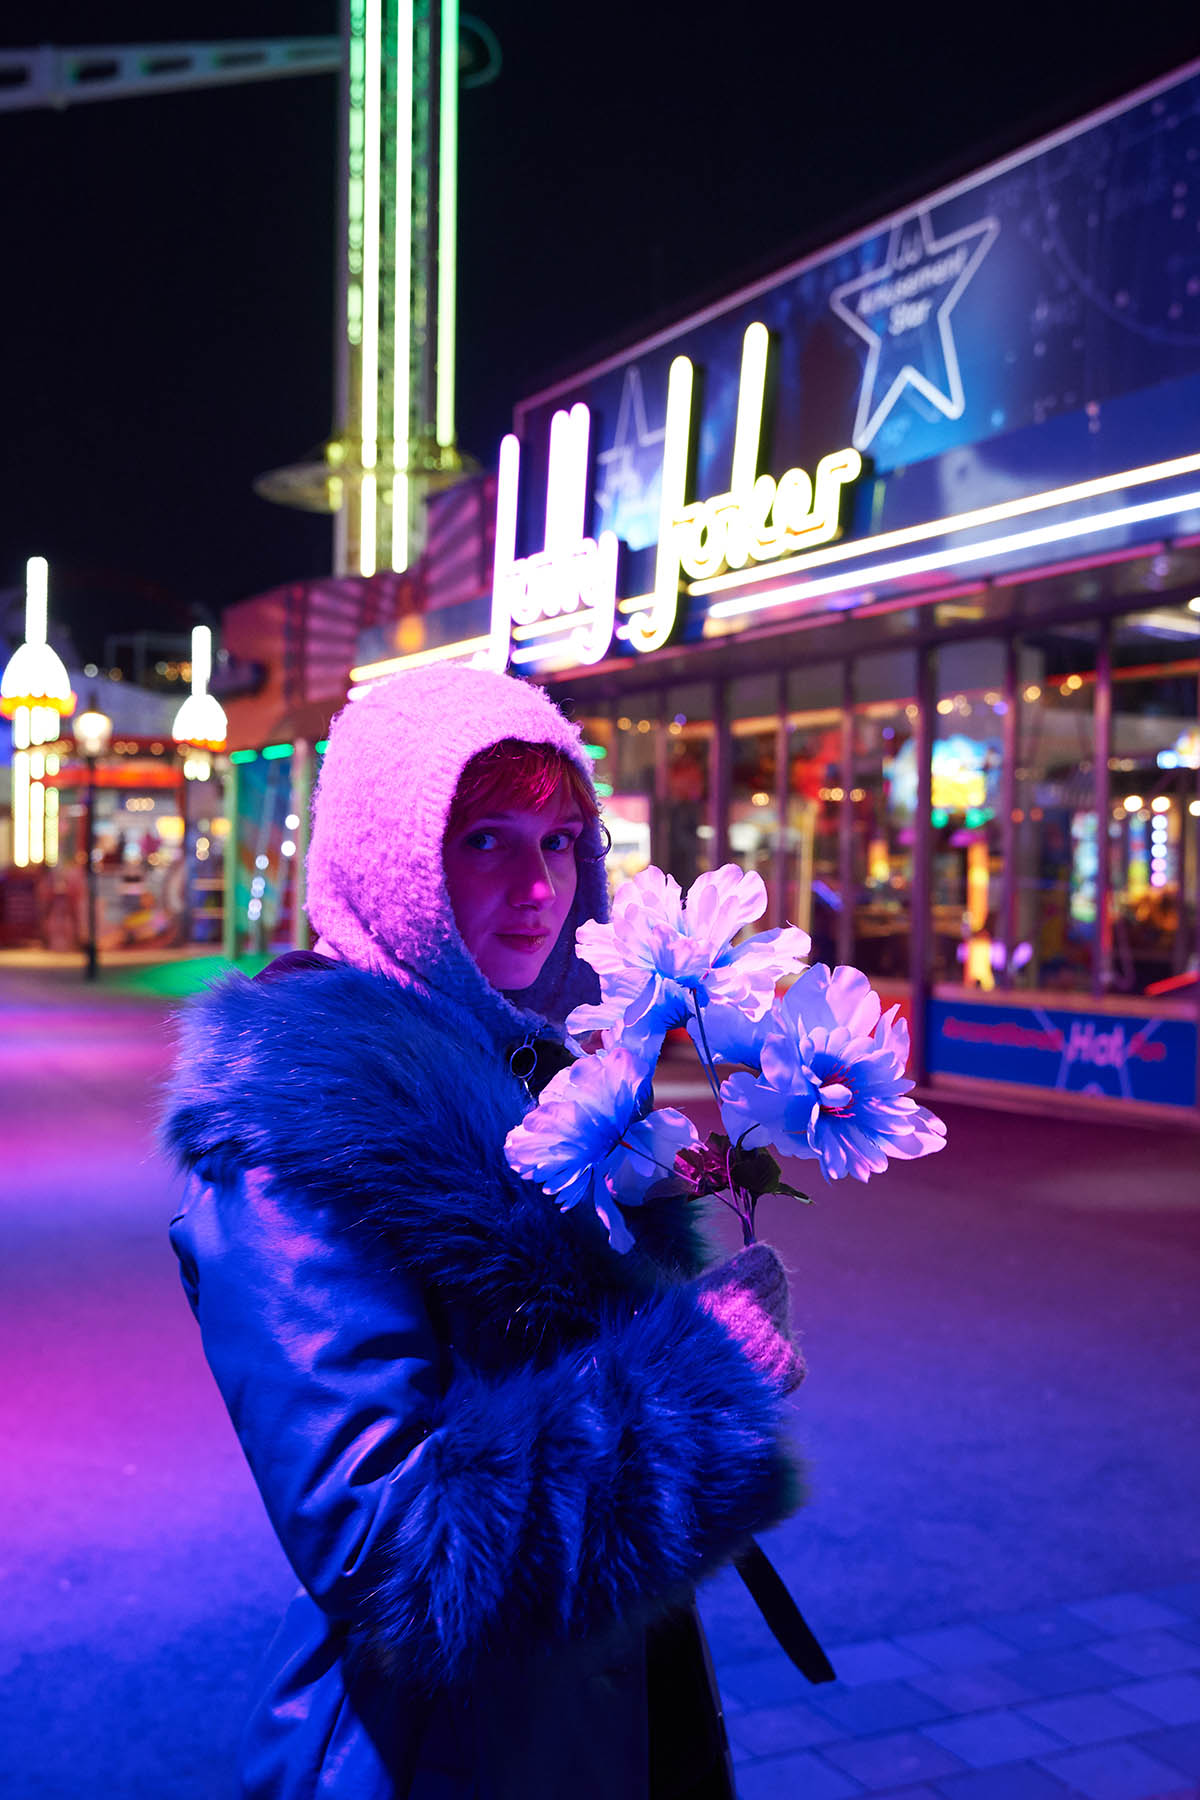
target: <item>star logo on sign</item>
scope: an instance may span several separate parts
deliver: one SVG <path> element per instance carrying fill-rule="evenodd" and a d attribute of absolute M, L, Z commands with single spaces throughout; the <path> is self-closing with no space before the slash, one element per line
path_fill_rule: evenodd
<path fill-rule="evenodd" d="M 884 265 L 831 291 L 830 307 L 869 347 L 853 434 L 854 445 L 862 451 L 870 444 L 907 387 L 921 394 L 949 420 L 961 417 L 965 401 L 950 315 L 1000 231 L 999 222 L 991 216 L 936 239 L 928 212 L 920 211 L 897 222 L 892 228 Z"/>
<path fill-rule="evenodd" d="M 612 446 L 597 454 L 596 461 L 603 478 L 594 496 L 606 526 L 613 528 L 635 549 L 641 546 L 635 542 L 637 515 L 650 505 L 653 521 L 649 541 L 653 541 L 657 517 L 657 498 L 639 472 L 637 462 L 642 451 L 663 444 L 666 425 L 653 430 L 649 428 L 640 369 L 633 364 L 625 371 Z M 623 512 L 631 516 L 622 521 L 619 515 Z"/>

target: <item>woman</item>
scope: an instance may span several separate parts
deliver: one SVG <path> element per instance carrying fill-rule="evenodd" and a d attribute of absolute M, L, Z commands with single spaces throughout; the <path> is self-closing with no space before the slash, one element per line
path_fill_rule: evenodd
<path fill-rule="evenodd" d="M 799 1470 L 787 1443 L 785 1396 L 801 1377 L 778 1260 L 757 1247 L 697 1280 L 705 1254 L 682 1200 L 635 1209 L 636 1251 L 618 1257 L 594 1215 L 567 1213 L 506 1166 L 503 1141 L 551 1074 L 579 1051 L 565 1040 L 565 1015 L 599 988 L 573 949 L 578 924 L 607 916 L 601 825 L 581 735 L 536 687 L 486 671 L 429 667 L 380 683 L 335 720 L 314 801 L 307 904 L 319 948 L 281 958 L 253 982 L 235 974 L 189 1009 L 165 1130 L 189 1184 L 171 1235 L 208 1358 L 281 1543 L 302 1586 L 280 1629 L 242 1750 L 241 1793 L 259 1800 L 330 1794 L 346 1800 L 555 1800 L 726 1800 L 733 1794 L 723 1730 L 691 1597 L 695 1582 L 800 1502 Z"/>

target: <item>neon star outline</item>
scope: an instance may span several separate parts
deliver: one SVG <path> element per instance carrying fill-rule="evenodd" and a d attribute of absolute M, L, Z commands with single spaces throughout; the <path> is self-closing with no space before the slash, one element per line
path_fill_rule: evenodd
<path fill-rule="evenodd" d="M 960 418 L 966 403 L 949 315 L 1001 230 L 999 221 L 990 215 L 935 241 L 928 211 L 920 210 L 897 221 L 892 227 L 884 265 L 839 286 L 830 293 L 829 302 L 836 315 L 868 344 L 869 352 L 863 375 L 852 443 L 861 450 L 868 446 L 907 386 L 917 390 L 948 419 Z M 882 400 L 872 409 L 883 334 L 873 329 L 844 299 L 906 272 L 900 261 L 901 243 L 916 221 L 925 257 L 932 259 L 950 253 L 960 244 L 979 239 L 964 266 L 938 306 L 936 316 L 949 392 L 944 393 L 919 369 L 907 361 L 897 373 Z"/>
<path fill-rule="evenodd" d="M 606 521 L 615 504 L 626 496 L 635 502 L 645 496 L 646 483 L 635 482 L 633 459 L 635 452 L 663 442 L 666 426 L 649 431 L 640 367 L 634 363 L 626 369 L 618 409 L 614 440 L 606 450 L 596 453 L 596 464 L 604 469 L 604 485 L 596 490 L 595 501 Z M 640 490 L 636 497 L 631 493 L 635 484 Z"/>

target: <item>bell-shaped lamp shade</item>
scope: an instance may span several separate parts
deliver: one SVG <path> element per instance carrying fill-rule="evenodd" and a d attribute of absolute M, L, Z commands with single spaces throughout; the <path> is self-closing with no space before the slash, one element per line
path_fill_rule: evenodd
<path fill-rule="evenodd" d="M 47 707 L 61 716 L 69 716 L 76 706 L 65 665 L 47 642 L 47 607 L 48 567 L 45 557 L 29 557 L 26 567 L 26 619 L 25 640 L 15 651 L 0 676 L 0 713 L 11 718 L 22 708 Z"/>
<path fill-rule="evenodd" d="M 193 628 L 191 664 L 193 689 L 176 714 L 172 729 L 173 738 L 178 744 L 211 751 L 220 751 L 227 741 L 228 729 L 226 715 L 218 700 L 208 692 L 208 682 L 211 674 L 212 648 L 211 630 L 207 627 L 201 626 Z"/>

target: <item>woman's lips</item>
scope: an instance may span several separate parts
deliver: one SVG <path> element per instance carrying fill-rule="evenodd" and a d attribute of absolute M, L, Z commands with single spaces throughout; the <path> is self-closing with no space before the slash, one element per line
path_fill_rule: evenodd
<path fill-rule="evenodd" d="M 544 944 L 548 933 L 504 933 L 496 933 L 500 941 L 510 948 L 522 952 L 531 953 L 541 948 Z"/>

